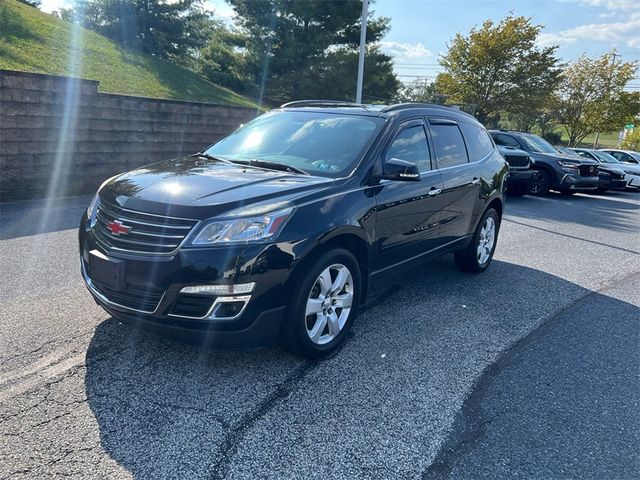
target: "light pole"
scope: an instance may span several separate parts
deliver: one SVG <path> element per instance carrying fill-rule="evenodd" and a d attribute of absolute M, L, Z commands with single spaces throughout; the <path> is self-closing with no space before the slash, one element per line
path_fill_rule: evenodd
<path fill-rule="evenodd" d="M 362 0 L 363 6 L 362 5 L 360 42 L 360 46 L 358 64 L 357 91 L 356 89 L 356 103 L 362 103 L 362 94 L 364 71 L 364 59 L 366 47 L 366 35 L 368 11 L 368 0 Z"/>

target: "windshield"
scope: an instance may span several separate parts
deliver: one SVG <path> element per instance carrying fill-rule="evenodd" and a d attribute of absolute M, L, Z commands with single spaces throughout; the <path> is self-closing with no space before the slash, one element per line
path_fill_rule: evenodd
<path fill-rule="evenodd" d="M 548 142 L 542 138 L 532 134 L 521 135 L 521 138 L 526 145 L 530 151 L 541 153 L 557 154 L 560 152 Z"/>
<path fill-rule="evenodd" d="M 616 158 L 606 152 L 594 150 L 593 149 L 592 154 L 597 157 L 598 160 L 603 163 L 613 163 L 617 164 L 620 163 Z"/>
<path fill-rule="evenodd" d="M 284 111 L 275 111 L 263 115 L 237 130 L 208 149 L 205 153 L 233 161 L 259 160 L 287 165 L 315 175 L 334 177 L 346 174 L 354 168 L 364 151 L 384 122 L 383 118 L 316 112 Z"/>

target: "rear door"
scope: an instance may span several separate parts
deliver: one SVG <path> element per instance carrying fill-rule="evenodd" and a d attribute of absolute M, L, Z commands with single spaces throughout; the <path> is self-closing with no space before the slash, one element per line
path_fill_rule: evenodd
<path fill-rule="evenodd" d="M 450 119 L 432 117 L 428 119 L 430 136 L 434 148 L 436 165 L 442 177 L 443 187 L 439 202 L 442 207 L 441 217 L 439 221 L 441 230 L 440 234 L 444 244 L 448 243 L 470 233 L 472 221 L 479 201 L 481 188 L 481 177 L 476 164 L 469 162 L 469 157 L 465 141 L 458 123 Z"/>
<path fill-rule="evenodd" d="M 382 180 L 376 198 L 376 236 L 380 252 L 378 263 L 374 268 L 378 270 L 395 265 L 433 249 L 442 243 L 438 221 L 442 205 L 439 194 L 442 190 L 442 181 L 439 172 L 434 168 L 428 143 L 424 119 L 412 119 L 401 124 L 391 135 L 383 151 L 381 160 L 383 169 L 387 159 L 395 158 L 415 163 L 421 175 L 420 181 L 400 181 Z"/>

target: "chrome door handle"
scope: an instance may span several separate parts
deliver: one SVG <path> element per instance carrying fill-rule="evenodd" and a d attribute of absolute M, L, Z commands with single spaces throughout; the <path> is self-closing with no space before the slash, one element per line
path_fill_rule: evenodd
<path fill-rule="evenodd" d="M 434 196 L 440 194 L 442 190 L 440 189 L 438 189 L 432 188 L 428 193 L 429 196 Z"/>
<path fill-rule="evenodd" d="M 481 181 L 482 180 L 478 178 L 474 178 L 471 182 L 471 184 L 476 185 L 480 185 Z"/>

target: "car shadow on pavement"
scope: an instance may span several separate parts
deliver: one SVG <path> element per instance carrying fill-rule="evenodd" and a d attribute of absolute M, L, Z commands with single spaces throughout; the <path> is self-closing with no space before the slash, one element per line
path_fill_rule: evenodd
<path fill-rule="evenodd" d="M 369 302 L 362 310 L 348 343 L 333 357 L 320 363 L 302 360 L 277 349 L 236 352 L 215 351 L 174 342 L 109 319 L 98 326 L 87 350 L 85 384 L 88 403 L 98 423 L 102 449 L 136 478 L 221 478 L 239 470 L 249 478 L 261 478 L 279 472 L 284 475 L 305 478 L 312 472 L 332 478 L 343 472 L 355 472 L 353 476 L 391 476 L 402 475 L 417 476 L 433 462 L 463 403 L 486 368 L 506 350 L 550 320 L 573 299 L 595 294 L 613 311 L 621 311 L 619 301 L 541 271 L 496 260 L 482 277 L 456 272 L 449 256 L 420 265 L 372 289 Z M 309 458 L 320 459 L 318 451 L 325 452 L 327 458 L 311 468 Z M 541 303 L 540 291 L 548 292 Z M 573 432 L 579 436 L 595 432 Z"/>
<path fill-rule="evenodd" d="M 521 197 L 508 197 L 506 204 L 506 214 L 538 221 L 550 220 L 556 222 L 585 225 L 591 227 L 605 228 L 610 230 L 628 232 L 637 231 L 637 220 L 640 213 L 640 204 L 632 201 L 640 199 L 640 193 L 632 192 L 614 191 L 599 195 L 583 195 L 579 194 L 570 196 L 552 193 L 544 197 L 525 196 Z M 545 204 L 553 206 L 555 208 L 545 208 Z"/>

